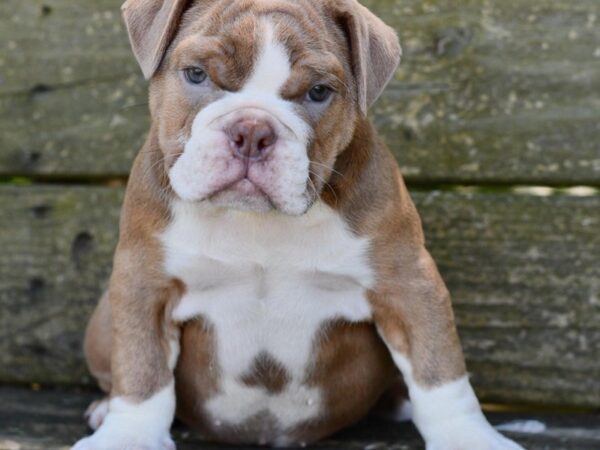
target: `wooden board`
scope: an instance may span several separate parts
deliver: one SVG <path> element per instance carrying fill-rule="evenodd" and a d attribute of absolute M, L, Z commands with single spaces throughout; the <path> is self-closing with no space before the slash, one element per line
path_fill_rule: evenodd
<path fill-rule="evenodd" d="M 99 394 L 71 391 L 29 391 L 24 389 L 0 388 L 0 424 L 0 450 L 65 450 L 77 440 L 88 433 L 81 416 L 87 405 Z M 510 423 L 516 420 L 537 420 L 545 425 L 545 430 L 536 434 L 510 433 L 510 437 L 529 450 L 597 450 L 600 445 L 600 416 L 535 415 L 528 413 L 515 414 L 505 413 L 496 413 L 487 415 L 494 425 Z M 423 442 L 413 426 L 407 423 L 399 424 L 370 418 L 353 427 L 312 446 L 316 450 L 424 450 Z M 203 440 L 201 436 L 176 423 L 172 431 L 179 450 L 217 450 L 225 448 Z M 250 447 L 225 447 L 230 448 L 250 450 Z"/>
<path fill-rule="evenodd" d="M 600 196 L 578 197 L 564 195 L 545 197 L 492 192 L 415 191 L 414 195 L 424 220 L 429 246 L 452 292 L 459 326 L 474 383 L 483 400 L 495 402 L 575 405 L 600 407 L 600 233 Z M 3 250 L 0 256 L 0 382 L 55 384 L 91 384 L 80 354 L 82 330 L 110 271 L 111 256 L 116 240 L 118 217 L 122 192 L 121 188 L 40 186 L 19 187 L 3 186 L 0 190 L 0 246 Z"/>
<path fill-rule="evenodd" d="M 0 260 L 0 369 L 0 382 L 89 383 L 82 361 L 81 340 L 85 322 L 110 273 L 111 260 L 118 228 L 118 217 L 122 190 L 101 188 L 0 188 L 0 246 L 3 250 Z"/>
<path fill-rule="evenodd" d="M 405 48 L 404 61 L 389 89 L 374 110 L 374 120 L 394 150 L 409 181 L 415 184 L 474 183 L 600 184 L 600 60 L 600 13 L 597 0 L 490 1 L 480 0 L 367 0 L 363 1 L 397 30 Z M 58 178 L 124 176 L 148 126 L 146 88 L 129 48 L 118 9 L 123 0 L 3 0 L 0 4 L 0 142 L 0 175 L 24 175 Z"/>
<path fill-rule="evenodd" d="M 3 19 L 0 36 L 0 173 L 11 175 L 18 174 L 42 174 L 60 177 L 66 175 L 111 175 L 127 173 L 133 156 L 143 141 L 148 122 L 146 88 L 130 50 L 120 15 L 121 0 L 84 0 L 80 1 L 58 0 L 5 0 L 0 3 L 0 15 Z"/>

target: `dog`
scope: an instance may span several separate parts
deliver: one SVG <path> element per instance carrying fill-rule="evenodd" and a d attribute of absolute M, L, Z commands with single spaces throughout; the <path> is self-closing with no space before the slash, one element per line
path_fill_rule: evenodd
<path fill-rule="evenodd" d="M 90 406 L 88 420 L 95 433 L 75 443 L 74 450 L 174 450 L 169 428 L 175 416 L 213 441 L 274 446 L 305 446 L 363 419 L 389 389 L 403 385 L 411 398 L 397 398 L 399 410 L 412 410 L 412 418 L 430 450 L 514 450 L 523 448 L 502 436 L 486 421 L 469 381 L 447 290 L 425 246 L 420 219 L 394 159 L 366 117 L 400 63 L 401 50 L 397 34 L 356 0 L 127 0 L 122 8 L 134 54 L 148 80 L 152 123 L 147 140 L 135 160 L 127 188 L 110 286 L 96 308 L 86 333 L 85 352 L 90 370 L 109 397 Z"/>

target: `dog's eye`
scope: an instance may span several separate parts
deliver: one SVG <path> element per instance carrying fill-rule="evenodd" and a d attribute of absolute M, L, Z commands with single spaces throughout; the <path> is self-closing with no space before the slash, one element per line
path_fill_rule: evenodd
<path fill-rule="evenodd" d="M 307 94 L 307 99 L 312 102 L 318 103 L 322 103 L 328 100 L 333 93 L 332 89 L 327 86 L 323 85 L 316 85 L 311 88 Z"/>
<path fill-rule="evenodd" d="M 207 73 L 202 69 L 198 67 L 191 67 L 184 70 L 184 74 L 186 79 L 189 83 L 197 85 L 203 83 L 207 78 Z"/>

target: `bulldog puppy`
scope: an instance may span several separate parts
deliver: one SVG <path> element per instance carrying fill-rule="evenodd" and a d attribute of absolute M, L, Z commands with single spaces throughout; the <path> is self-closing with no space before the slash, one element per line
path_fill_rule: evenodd
<path fill-rule="evenodd" d="M 87 416 L 96 433 L 77 442 L 75 450 L 174 450 L 169 432 L 174 416 L 218 442 L 280 446 L 307 445 L 361 419 L 402 376 L 412 403 L 413 419 L 429 450 L 501 450 L 522 448 L 497 433 L 486 421 L 468 379 L 447 290 L 425 246 L 420 220 L 393 158 L 365 116 L 396 70 L 401 52 L 396 33 L 354 0 L 128 0 L 122 8 L 135 54 L 150 85 L 151 130 L 136 160 L 128 184 L 110 286 L 89 324 L 85 345 L 89 366 L 110 397 L 91 406 Z"/>

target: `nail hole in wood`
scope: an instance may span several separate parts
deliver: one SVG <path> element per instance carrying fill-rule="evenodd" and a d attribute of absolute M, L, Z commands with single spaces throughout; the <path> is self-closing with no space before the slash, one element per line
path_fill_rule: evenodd
<path fill-rule="evenodd" d="M 39 152 L 34 151 L 34 152 L 29 153 L 29 157 L 28 158 L 30 163 L 37 163 L 41 158 L 41 153 Z"/>
<path fill-rule="evenodd" d="M 30 89 L 30 93 L 33 95 L 43 94 L 52 91 L 52 87 L 42 83 L 40 83 L 35 85 Z"/>
<path fill-rule="evenodd" d="M 85 231 L 79 233 L 75 238 L 72 245 L 72 259 L 79 270 L 82 266 L 87 255 L 89 255 L 94 249 L 94 238 L 89 232 Z"/>
<path fill-rule="evenodd" d="M 39 297 L 45 289 L 46 283 L 44 279 L 40 277 L 34 277 L 29 280 L 28 290 L 30 297 L 35 298 Z"/>
<path fill-rule="evenodd" d="M 48 205 L 37 205 L 32 208 L 32 211 L 35 218 L 42 219 L 46 218 L 51 210 L 51 207 Z"/>

